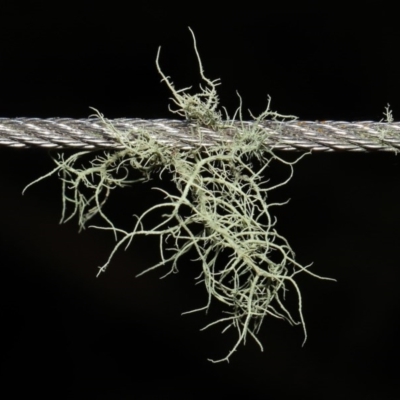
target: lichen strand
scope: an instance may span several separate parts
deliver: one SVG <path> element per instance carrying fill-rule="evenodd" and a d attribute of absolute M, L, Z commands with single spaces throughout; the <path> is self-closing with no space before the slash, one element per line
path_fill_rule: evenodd
<path fill-rule="evenodd" d="M 98 112 L 98 116 L 124 149 L 95 156 L 88 164 L 81 166 L 81 159 L 90 152 L 80 152 L 65 159 L 60 155 L 55 169 L 35 182 L 56 173 L 61 176 L 63 195 L 63 223 L 77 214 L 80 228 L 84 228 L 90 219 L 97 214 L 105 221 L 105 226 L 96 225 L 91 227 L 113 231 L 117 242 L 107 261 L 99 270 L 99 274 L 105 271 L 117 250 L 122 247 L 127 248 L 136 235 L 153 235 L 159 237 L 161 261 L 140 274 L 170 265 L 169 273 L 177 270 L 180 258 L 189 251 L 194 252 L 202 271 L 197 279 L 204 284 L 209 297 L 204 307 L 192 311 L 208 310 L 213 298 L 226 305 L 227 314 L 203 328 L 222 323 L 225 330 L 232 327 L 237 330 L 238 338 L 227 355 L 218 361 L 228 360 L 240 344 L 245 342 L 249 335 L 262 347 L 257 335 L 264 317 L 269 315 L 303 326 L 305 340 L 306 330 L 302 312 L 302 297 L 295 279 L 296 273 L 303 272 L 318 277 L 298 262 L 287 240 L 276 231 L 276 221 L 271 212 L 272 208 L 283 204 L 268 203 L 269 192 L 287 183 L 292 176 L 294 162 L 285 161 L 264 144 L 267 133 L 258 123 L 269 117 L 279 122 L 283 117 L 267 108 L 252 124 L 241 124 L 242 128 L 232 137 L 213 146 L 188 150 L 178 150 L 158 142 L 146 130 L 134 131 L 135 141 L 131 141 L 132 133 L 119 131 Z M 157 171 L 161 177 L 167 175 L 175 183 L 178 194 L 172 194 L 159 187 L 165 198 L 164 202 L 153 206 L 136 218 L 133 230 L 127 231 L 116 227 L 103 211 L 103 207 L 112 189 L 134 184 L 128 177 L 131 168 L 140 171 L 142 176 L 137 181 L 150 180 Z M 175 112 L 202 127 L 223 131 L 233 123 L 234 118 L 222 121 L 215 87 L 218 83 L 205 78 L 202 65 L 194 42 L 202 79 L 205 85 L 198 94 L 190 95 L 187 89 L 177 90 L 160 69 L 157 56 L 157 67 L 173 95 L 174 101 L 178 108 Z M 270 163 L 275 160 L 289 167 L 288 179 L 278 184 L 268 187 L 267 171 Z M 291 284 L 298 296 L 298 322 L 284 306 L 285 292 Z M 149 226 L 153 214 L 162 211 L 162 220 L 155 226 Z M 241 104 L 235 115 L 242 121 Z"/>

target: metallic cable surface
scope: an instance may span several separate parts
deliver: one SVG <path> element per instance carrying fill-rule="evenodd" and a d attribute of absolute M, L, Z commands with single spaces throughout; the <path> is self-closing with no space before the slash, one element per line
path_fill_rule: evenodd
<path fill-rule="evenodd" d="M 266 144 L 277 150 L 288 151 L 312 151 L 320 152 L 343 151 L 359 152 L 374 151 L 384 151 L 395 152 L 400 150 L 400 122 L 389 123 L 368 121 L 354 122 L 330 121 L 295 121 L 287 122 L 265 121 L 258 125 L 269 133 L 266 139 Z M 0 118 L 0 146 L 19 148 L 40 147 L 50 149 L 120 149 L 124 147 L 114 139 L 108 127 L 98 118 L 81 119 L 61 118 L 40 119 L 36 118 L 18 118 L 12 119 Z M 196 124 L 185 121 L 162 119 L 147 120 L 139 119 L 115 119 L 109 121 L 119 130 L 129 132 L 134 142 L 136 132 L 141 129 L 151 132 L 154 138 L 161 142 L 178 148 L 189 149 L 198 146 L 209 146 L 219 141 L 230 141 L 237 130 L 244 125 L 249 126 L 255 122 L 236 122 L 231 127 L 218 132 L 205 128 L 196 128 Z"/>

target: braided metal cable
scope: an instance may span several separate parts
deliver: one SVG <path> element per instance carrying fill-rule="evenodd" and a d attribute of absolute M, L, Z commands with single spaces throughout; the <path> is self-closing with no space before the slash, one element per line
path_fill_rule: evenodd
<path fill-rule="evenodd" d="M 362 152 L 367 151 L 400 151 L 400 123 L 391 123 L 367 121 L 357 122 L 327 121 L 294 121 L 288 122 L 264 121 L 260 125 L 271 135 L 267 135 L 266 144 L 277 150 L 290 151 L 315 151 L 319 152 L 342 151 Z M 65 149 L 69 148 L 84 149 L 119 149 L 123 147 L 116 142 L 105 123 L 100 118 L 81 119 L 59 118 L 40 119 L 36 118 L 20 118 L 12 119 L 0 118 L 0 146 L 5 146 L 17 148 L 38 147 L 53 149 Z M 206 128 L 197 128 L 191 122 L 165 119 L 146 120 L 140 119 L 116 119 L 110 120 L 117 129 L 130 132 L 134 141 L 136 131 L 143 129 L 149 132 L 159 141 L 178 148 L 186 149 L 198 146 L 208 146 L 222 140 L 231 140 L 233 134 L 245 124 L 251 124 L 255 122 L 235 122 L 231 128 L 223 130 L 223 134 Z"/>

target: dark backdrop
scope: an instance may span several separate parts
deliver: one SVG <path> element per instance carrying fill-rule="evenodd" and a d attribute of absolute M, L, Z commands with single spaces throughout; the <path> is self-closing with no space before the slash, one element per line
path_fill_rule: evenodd
<path fill-rule="evenodd" d="M 159 281 L 160 270 L 135 279 L 135 275 L 158 260 L 156 243 L 140 238 L 125 252 L 119 252 L 106 274 L 96 279 L 97 267 L 104 263 L 112 247 L 111 234 L 89 229 L 78 234 L 76 221 L 59 226 L 61 211 L 60 183 L 54 177 L 33 187 L 22 197 L 22 187 L 52 168 L 55 153 L 39 149 L 20 150 L 0 147 L 1 353 L 1 388 L 10 399 L 29 394 L 62 398 L 128 399 L 230 397 L 240 393 L 267 399 L 281 398 L 334 399 L 338 398 L 397 399 L 400 309 L 399 276 L 400 169 L 399 158 L 392 154 L 314 154 L 298 163 L 293 180 L 276 194 L 278 199 L 292 198 L 288 205 L 278 210 L 278 229 L 289 239 L 300 263 L 313 263 L 313 272 L 338 279 L 337 284 L 299 276 L 309 337 L 304 347 L 301 328 L 266 319 L 260 334 L 264 353 L 251 340 L 233 356 L 230 363 L 213 365 L 205 359 L 224 355 L 233 343 L 234 335 L 214 329 L 199 331 L 219 309 L 216 304 L 209 316 L 198 314 L 179 316 L 183 312 L 203 305 L 207 297 L 204 288 L 193 284 L 200 268 L 194 263 L 181 264 L 180 273 Z M 242 9 L 219 10 L 191 2 L 185 7 L 110 3 L 106 8 L 98 4 L 45 3 L 39 1 L 20 8 L 4 4 L 0 29 L 0 117 L 87 117 L 94 106 L 107 117 L 168 118 L 168 91 L 154 67 L 157 47 L 162 44 L 161 65 L 179 88 L 200 83 L 189 27 L 194 30 L 207 77 L 221 79 L 221 102 L 232 112 L 238 106 L 237 89 L 247 107 L 257 114 L 265 108 L 268 94 L 272 96 L 272 109 L 310 120 L 381 120 L 385 105 L 390 102 L 396 120 L 400 109 L 398 67 L 395 59 L 400 28 L 390 10 L 375 10 L 367 14 L 313 11 L 272 11 L 244 5 Z M 109 207 L 112 217 L 129 219 L 138 209 L 159 200 L 152 186 L 169 186 L 169 182 L 157 182 L 113 192 Z"/>

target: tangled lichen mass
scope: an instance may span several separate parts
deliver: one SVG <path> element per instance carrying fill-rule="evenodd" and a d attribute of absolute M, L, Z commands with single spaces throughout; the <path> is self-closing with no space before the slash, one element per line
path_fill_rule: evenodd
<path fill-rule="evenodd" d="M 78 215 L 80 228 L 84 228 L 94 216 L 99 215 L 106 225 L 90 225 L 95 228 L 112 231 L 117 241 L 107 261 L 98 271 L 105 272 L 118 248 L 127 248 L 136 235 L 153 235 L 159 237 L 161 261 L 139 275 L 154 269 L 169 267 L 169 271 L 177 270 L 180 258 L 189 251 L 194 252 L 202 273 L 197 278 L 204 285 L 209 296 L 205 306 L 194 311 L 207 310 L 214 298 L 226 305 L 227 314 L 208 325 L 223 324 L 224 330 L 231 327 L 237 330 L 238 338 L 229 353 L 218 361 L 228 360 L 240 344 L 245 343 L 249 334 L 262 347 L 257 335 L 264 318 L 268 315 L 287 320 L 292 324 L 302 324 L 306 339 L 306 331 L 302 311 L 302 297 L 295 279 L 297 273 L 304 272 L 318 277 L 297 261 L 288 241 L 276 231 L 276 221 L 271 212 L 273 208 L 282 204 L 268 202 L 269 192 L 287 183 L 293 174 L 293 166 L 302 156 L 293 162 L 286 161 L 264 145 L 266 133 L 258 123 L 269 117 L 277 121 L 288 118 L 270 110 L 270 106 L 251 124 L 242 124 L 242 129 L 223 140 L 226 131 L 237 117 L 242 120 L 241 105 L 232 119 L 222 120 L 216 89 L 218 82 L 205 78 L 195 40 L 194 45 L 204 86 L 198 94 L 190 95 L 189 88 L 177 90 L 160 69 L 157 56 L 157 67 L 172 93 L 174 102 L 178 108 L 174 111 L 199 127 L 207 127 L 221 133 L 222 140 L 213 146 L 184 149 L 177 149 L 159 142 L 145 128 L 132 132 L 119 131 L 98 112 L 97 116 L 124 149 L 95 156 L 86 164 L 80 162 L 90 151 L 79 152 L 65 159 L 62 155 L 56 160 L 57 168 L 29 185 L 57 173 L 62 181 L 63 199 L 62 223 Z M 175 184 L 178 192 L 173 194 L 159 187 L 165 201 L 152 207 L 136 217 L 133 229 L 129 231 L 116 227 L 103 211 L 103 207 L 113 189 L 152 179 L 156 176 L 166 176 L 165 171 Z M 286 181 L 268 187 L 267 170 L 273 160 L 286 164 L 290 170 Z M 298 322 L 284 306 L 285 292 L 291 284 L 298 296 Z M 152 214 L 162 211 L 162 220 L 155 226 L 151 226 Z M 134 182 L 128 178 L 131 168 L 141 172 L 141 177 Z M 194 127 L 193 134 L 200 134 Z"/>

